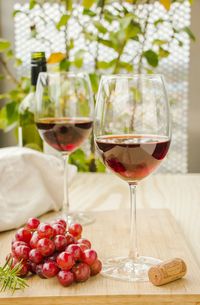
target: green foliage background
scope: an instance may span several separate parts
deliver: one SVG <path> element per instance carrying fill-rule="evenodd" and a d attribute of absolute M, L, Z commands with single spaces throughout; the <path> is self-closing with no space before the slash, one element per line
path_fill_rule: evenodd
<path fill-rule="evenodd" d="M 173 40 L 177 40 L 178 45 L 182 47 L 184 43 L 178 39 L 177 33 L 184 32 L 193 40 L 196 40 L 189 27 L 180 28 L 174 27 L 172 20 L 168 17 L 166 20 L 158 18 L 154 23 L 155 28 L 159 28 L 159 25 L 168 22 L 171 27 L 171 35 L 170 40 L 165 40 L 155 39 L 149 49 L 145 49 L 145 43 L 148 38 L 148 28 L 150 24 L 150 14 L 141 19 L 134 12 L 136 6 L 140 4 L 140 0 L 115 1 L 109 0 L 84 0 L 80 1 L 64 0 L 51 1 L 64 5 L 65 11 L 58 22 L 52 21 L 57 31 L 64 31 L 65 35 L 66 49 L 65 56 L 60 63 L 60 70 L 70 70 L 72 69 L 81 70 L 84 63 L 84 54 L 88 51 L 87 47 L 93 41 L 97 42 L 96 54 L 94 54 L 94 69 L 90 75 L 94 96 L 97 93 L 99 81 L 101 74 L 112 73 L 153 73 L 162 60 L 170 55 L 169 45 Z M 14 65 L 16 69 L 23 64 L 21 58 L 16 58 L 10 42 L 4 38 L 0 38 L 0 64 L 3 68 L 3 73 L 0 77 L 0 81 L 6 79 L 12 82 L 13 86 L 11 91 L 0 94 L 0 100 L 4 100 L 4 105 L 0 111 L 0 128 L 6 132 L 16 128 L 18 125 L 18 109 L 19 105 L 30 89 L 30 80 L 25 77 L 16 78 L 9 68 L 10 64 Z M 95 31 L 88 31 L 89 27 L 81 22 L 81 15 L 76 16 L 76 21 L 81 27 L 86 43 L 86 49 L 81 49 L 76 52 L 73 60 L 70 60 L 70 53 L 74 47 L 74 39 L 68 39 L 67 30 L 69 21 L 72 15 L 74 19 L 73 11 L 77 3 L 82 6 L 82 15 L 88 15 L 88 24 L 93 24 Z M 78 166 L 79 171 L 104 171 L 104 167 L 95 157 L 93 142 L 91 140 L 91 147 L 89 157 L 81 148 L 71 155 L 71 163 Z M 132 39 L 139 44 L 139 53 L 136 55 L 138 59 L 138 65 L 133 65 L 134 57 L 127 62 L 122 59 L 127 45 Z M 116 57 L 110 61 L 99 61 L 99 48 L 101 44 L 115 51 Z M 25 13 L 28 15 L 38 5 L 43 9 L 44 0 L 29 0 L 29 10 Z M 189 0 L 157 0 L 163 5 L 166 10 L 170 10 L 171 5 L 175 2 L 184 2 Z M 33 24 L 30 28 L 31 38 L 37 38 L 37 26 Z M 108 24 L 118 23 L 118 30 L 110 30 L 105 26 L 105 22 Z M 151 4 L 152 0 L 146 0 L 141 3 Z M 22 13 L 18 10 L 13 12 L 13 16 Z M 108 7 L 113 6 L 112 12 Z"/>

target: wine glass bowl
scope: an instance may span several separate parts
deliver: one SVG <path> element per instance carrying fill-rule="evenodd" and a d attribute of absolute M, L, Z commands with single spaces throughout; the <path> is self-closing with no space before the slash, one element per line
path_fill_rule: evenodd
<path fill-rule="evenodd" d="M 139 256 L 137 246 L 136 200 L 136 187 L 139 181 L 145 178 L 157 169 L 166 156 L 170 145 L 171 135 L 169 107 L 164 80 L 161 75 L 125 75 L 119 75 L 103 76 L 100 83 L 97 99 L 94 128 L 95 142 L 97 150 L 105 166 L 118 176 L 129 184 L 131 205 L 130 246 L 129 256 L 123 258 L 119 257 L 109 259 L 104 263 L 103 274 L 110 277 L 130 281 L 146 280 L 149 267 L 161 261 L 150 257 L 143 257 Z"/>
<path fill-rule="evenodd" d="M 64 192 L 63 213 L 63 217 L 67 218 L 68 222 L 78 222 L 82 224 L 87 224 L 92 222 L 95 220 L 89 214 L 80 212 L 75 213 L 70 211 L 68 191 L 68 161 L 69 155 L 82 145 L 84 141 L 88 138 L 92 130 L 93 124 L 93 111 L 94 111 L 92 90 L 89 78 L 86 73 L 75 73 L 59 72 L 57 73 L 40 73 L 37 84 L 36 93 L 36 102 L 35 117 L 36 125 L 43 140 L 49 145 L 61 153 L 64 159 L 65 166 L 64 169 Z"/>

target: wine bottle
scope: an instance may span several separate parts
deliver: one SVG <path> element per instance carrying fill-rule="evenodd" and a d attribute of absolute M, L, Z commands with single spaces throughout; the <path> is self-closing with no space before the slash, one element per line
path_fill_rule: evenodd
<path fill-rule="evenodd" d="M 33 52 L 31 55 L 31 88 L 29 94 L 24 98 L 19 107 L 19 117 L 18 140 L 18 145 L 21 147 L 26 147 L 38 150 L 43 152 L 43 142 L 39 134 L 36 126 L 34 120 L 35 95 L 36 86 L 38 77 L 40 72 L 46 72 L 47 68 L 45 54 L 44 52 Z"/>

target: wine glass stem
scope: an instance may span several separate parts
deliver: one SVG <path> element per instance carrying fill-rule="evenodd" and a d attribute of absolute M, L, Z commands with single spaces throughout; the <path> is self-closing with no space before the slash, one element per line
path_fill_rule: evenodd
<path fill-rule="evenodd" d="M 68 217 L 69 213 L 70 206 L 69 203 L 69 189 L 68 172 L 68 166 L 69 156 L 68 154 L 64 154 L 63 156 L 64 162 L 64 192 L 63 209 L 63 215 L 66 217 Z"/>
<path fill-rule="evenodd" d="M 133 260 L 134 261 L 136 261 L 138 257 L 137 242 L 137 227 L 136 208 L 136 189 L 137 185 L 135 184 L 131 184 L 130 182 L 129 186 L 130 192 L 130 243 L 129 254 L 129 258 Z"/>

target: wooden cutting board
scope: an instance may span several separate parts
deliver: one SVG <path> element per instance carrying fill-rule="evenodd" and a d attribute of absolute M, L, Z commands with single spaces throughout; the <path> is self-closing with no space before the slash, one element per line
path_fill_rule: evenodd
<path fill-rule="evenodd" d="M 72 285 L 71 287 L 65 288 L 60 285 L 55 278 L 47 280 L 43 280 L 36 276 L 31 276 L 28 280 L 29 287 L 23 291 L 19 291 L 12 295 L 9 293 L 0 293 L 0 305 L 9 305 L 13 304 L 18 305 L 71 305 L 75 304 L 80 305 L 99 305 L 108 304 L 123 305 L 127 304 L 134 305 L 138 304 L 143 305 L 179 305 L 200 305 L 200 269 L 195 260 L 176 222 L 168 210 L 146 209 L 140 209 L 138 213 L 139 246 L 140 254 L 156 257 L 162 259 L 167 259 L 175 257 L 181 257 L 186 261 L 188 269 L 187 277 L 161 287 L 155 287 L 150 282 L 136 283 L 130 283 L 108 279 L 99 275 L 90 279 L 85 283 Z M 100 212 L 95 214 L 96 220 L 94 224 L 84 227 L 84 232 L 83 236 L 92 240 L 93 248 L 98 251 L 100 257 L 108 257 L 112 255 L 124 255 L 128 252 L 129 236 L 129 230 L 128 225 L 129 215 L 128 211 L 113 211 L 111 212 Z M 5 256 L 9 251 L 14 231 L 0 234 L 0 260 L 2 265 Z M 47 219 L 56 218 L 55 214 L 51 213 L 42 218 Z"/>

